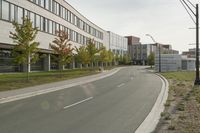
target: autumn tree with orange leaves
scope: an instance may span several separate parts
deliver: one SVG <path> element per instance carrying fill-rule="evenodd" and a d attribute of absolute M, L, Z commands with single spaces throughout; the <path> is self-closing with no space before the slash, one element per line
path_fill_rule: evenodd
<path fill-rule="evenodd" d="M 54 39 L 56 40 L 54 40 L 52 45 L 50 42 L 50 46 L 51 48 L 57 56 L 58 57 L 56 57 L 59 64 L 59 69 L 62 74 L 63 68 L 63 66 L 66 64 L 71 62 L 72 60 L 73 54 L 73 50 L 74 50 L 71 46 L 73 45 L 70 42 L 70 40 L 67 32 L 63 31 L 59 30 L 61 31 L 56 31 L 56 35 L 59 37 Z"/>

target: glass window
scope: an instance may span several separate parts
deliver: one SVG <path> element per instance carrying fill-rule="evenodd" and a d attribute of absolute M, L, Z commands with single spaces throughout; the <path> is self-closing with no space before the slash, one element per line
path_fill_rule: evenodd
<path fill-rule="evenodd" d="M 65 18 L 65 8 L 62 8 L 62 18 L 66 19 Z"/>
<path fill-rule="evenodd" d="M 71 39 L 70 30 L 69 28 L 67 31 L 69 39 Z"/>
<path fill-rule="evenodd" d="M 78 17 L 74 16 L 74 23 L 77 27 L 77 18 Z"/>
<path fill-rule="evenodd" d="M 68 18 L 68 12 L 66 8 L 65 10 L 65 20 L 69 19 Z"/>
<path fill-rule="evenodd" d="M 52 1 L 52 11 L 54 14 L 56 9 L 55 6 L 55 1 Z"/>
<path fill-rule="evenodd" d="M 24 15 L 25 17 L 29 17 L 29 12 L 26 10 L 24 10 Z"/>
<path fill-rule="evenodd" d="M 60 27 L 60 29 L 58 30 L 63 31 L 64 29 L 64 28 L 61 24 Z"/>
<path fill-rule="evenodd" d="M 53 21 L 49 20 L 49 33 L 52 34 L 53 33 L 52 30 L 52 22 Z"/>
<path fill-rule="evenodd" d="M 49 0 L 46 0 L 45 3 L 45 9 L 49 10 L 50 5 L 49 4 Z"/>
<path fill-rule="evenodd" d="M 7 20 L 9 20 L 9 3 L 5 1 L 2 1 L 2 19 Z"/>
<path fill-rule="evenodd" d="M 16 9 L 18 9 L 17 12 L 18 16 L 17 14 L 17 22 L 20 24 L 24 23 L 23 22 L 22 18 L 23 20 L 23 9 L 19 7 Z"/>
<path fill-rule="evenodd" d="M 45 32 L 47 32 L 48 34 L 49 30 L 48 32 L 49 28 L 49 20 L 45 18 L 44 21 L 45 19 Z"/>
<path fill-rule="evenodd" d="M 10 21 L 15 21 L 15 7 L 12 3 L 10 6 Z"/>
<path fill-rule="evenodd" d="M 56 24 L 56 32 L 59 32 L 60 28 L 60 26 L 57 22 Z"/>
<path fill-rule="evenodd" d="M 32 23 L 32 27 L 35 27 L 35 14 L 31 12 L 30 13 L 30 19 Z"/>
<path fill-rule="evenodd" d="M 58 3 L 56 1 L 56 14 L 59 15 L 60 7 Z"/>
<path fill-rule="evenodd" d="M 40 0 L 40 5 L 41 7 L 45 7 L 45 0 Z"/>
<path fill-rule="evenodd" d="M 56 25 L 55 22 L 52 22 L 52 32 L 55 36 L 56 32 L 55 34 L 56 29 Z"/>
<path fill-rule="evenodd" d="M 52 5 L 53 1 L 51 0 L 49 0 L 49 9 L 52 13 L 52 9 L 53 3 Z"/>
<path fill-rule="evenodd" d="M 70 23 L 71 19 L 71 13 L 68 9 L 68 20 Z"/>
<path fill-rule="evenodd" d="M 40 16 L 38 15 L 36 15 L 36 27 L 41 30 L 40 27 L 40 22 L 41 24 L 40 20 Z"/>
<path fill-rule="evenodd" d="M 45 31 L 45 18 L 43 17 L 41 17 L 41 31 Z"/>
<path fill-rule="evenodd" d="M 75 14 L 71 13 L 71 21 L 70 21 L 73 25 L 74 21 L 74 15 Z"/>

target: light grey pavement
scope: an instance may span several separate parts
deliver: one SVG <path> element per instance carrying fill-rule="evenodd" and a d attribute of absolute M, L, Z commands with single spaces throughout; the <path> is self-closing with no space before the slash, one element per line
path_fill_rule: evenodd
<path fill-rule="evenodd" d="M 122 69 L 114 75 L 95 81 L 65 89 L 41 95 L 7 103 L 0 104 L 0 132 L 5 133 L 133 133 L 146 117 L 151 110 L 161 90 L 162 83 L 159 77 L 147 71 L 141 67 L 136 66 L 134 67 L 129 67 Z"/>

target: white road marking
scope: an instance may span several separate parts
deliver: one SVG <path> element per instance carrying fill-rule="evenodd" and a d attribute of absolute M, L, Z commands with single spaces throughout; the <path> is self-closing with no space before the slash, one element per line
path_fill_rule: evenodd
<path fill-rule="evenodd" d="M 120 87 L 119 88 L 125 85 L 124 83 L 121 84 L 116 87 Z"/>
<path fill-rule="evenodd" d="M 89 98 L 83 100 L 70 105 L 64 107 L 64 109 L 66 109 L 77 105 L 90 100 L 94 98 L 93 97 L 89 97 Z"/>

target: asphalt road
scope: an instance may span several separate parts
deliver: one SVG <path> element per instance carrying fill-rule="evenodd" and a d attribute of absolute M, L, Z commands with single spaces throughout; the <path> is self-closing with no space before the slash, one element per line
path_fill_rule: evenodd
<path fill-rule="evenodd" d="M 103 79 L 79 86 L 77 86 L 54 92 L 29 98 L 8 103 L 0 104 L 0 133 L 133 133 L 142 122 L 151 110 L 161 89 L 162 84 L 159 78 L 153 74 L 148 72 L 141 67 L 129 67 L 123 69 L 111 76 Z"/>

